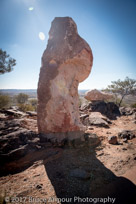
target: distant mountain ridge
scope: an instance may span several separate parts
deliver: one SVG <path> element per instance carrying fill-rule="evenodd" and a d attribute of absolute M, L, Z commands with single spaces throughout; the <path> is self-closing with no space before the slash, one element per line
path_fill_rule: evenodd
<path fill-rule="evenodd" d="M 32 97 L 37 97 L 37 89 L 0 89 L 0 94 L 6 94 L 12 96 L 19 95 L 17 94 L 21 93 L 27 94 Z"/>
<path fill-rule="evenodd" d="M 14 96 L 19 94 L 20 93 L 24 93 L 30 95 L 32 97 L 37 97 L 37 89 L 0 89 L 0 94 L 7 94 L 11 96 Z M 87 90 L 78 90 L 79 94 L 80 95 L 84 95 Z"/>

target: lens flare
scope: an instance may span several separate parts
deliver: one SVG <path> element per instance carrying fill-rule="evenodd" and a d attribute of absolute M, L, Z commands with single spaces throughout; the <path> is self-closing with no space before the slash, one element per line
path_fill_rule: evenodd
<path fill-rule="evenodd" d="M 34 10 L 34 7 L 28 7 L 30 8 L 27 10 L 32 11 Z"/>
<path fill-rule="evenodd" d="M 41 41 L 45 40 L 45 36 L 43 32 L 39 32 L 39 36 L 40 40 L 43 40 Z"/>

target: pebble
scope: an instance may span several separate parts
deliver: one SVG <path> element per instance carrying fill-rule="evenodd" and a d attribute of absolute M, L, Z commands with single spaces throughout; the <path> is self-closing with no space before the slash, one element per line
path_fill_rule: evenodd
<path fill-rule="evenodd" d="M 113 145 L 117 144 L 117 136 L 109 136 L 108 139 L 109 144 L 113 144 Z"/>
<path fill-rule="evenodd" d="M 38 184 L 36 187 L 36 189 L 41 189 L 43 185 L 44 184 Z"/>
<path fill-rule="evenodd" d="M 126 150 L 128 149 L 124 147 L 123 149 L 122 147 L 122 150 Z"/>

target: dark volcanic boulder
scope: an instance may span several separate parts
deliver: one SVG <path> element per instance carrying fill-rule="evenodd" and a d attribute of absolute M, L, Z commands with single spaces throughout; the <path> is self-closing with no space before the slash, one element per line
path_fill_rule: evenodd
<path fill-rule="evenodd" d="M 104 115 L 110 119 L 116 119 L 117 116 L 121 116 L 120 115 L 119 107 L 113 102 L 109 102 L 107 103 L 103 101 L 95 101 L 97 102 L 92 102 L 91 106 L 91 110 L 89 111 L 95 112 L 99 112 Z"/>

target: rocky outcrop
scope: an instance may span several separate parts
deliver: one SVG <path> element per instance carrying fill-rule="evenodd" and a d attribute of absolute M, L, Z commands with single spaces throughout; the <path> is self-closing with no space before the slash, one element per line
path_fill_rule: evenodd
<path fill-rule="evenodd" d="M 31 162 L 30 159 L 30 155 L 34 154 L 34 152 L 39 152 L 42 148 L 39 142 L 39 136 L 37 133 L 37 125 L 36 121 L 35 116 L 31 117 L 26 113 L 24 113 L 20 111 L 19 112 L 17 108 L 11 108 L 7 110 L 0 110 L 0 161 L 1 165 L 0 170 L 0 175 L 4 175 L 10 173 L 17 172 L 19 168 L 20 170 L 24 168 L 26 166 L 33 162 L 33 156 L 32 157 Z M 26 162 L 26 157 L 28 157 L 27 161 Z"/>
<path fill-rule="evenodd" d="M 27 114 L 21 111 L 19 111 L 19 109 L 15 107 L 12 108 L 11 106 L 11 108 L 6 110 L 7 109 L 3 110 L 5 109 L 1 110 L 0 111 L 1 113 L 6 115 L 9 117 L 7 118 L 12 118 L 16 117 L 20 118 L 21 116 L 22 118 L 27 116 Z"/>
<path fill-rule="evenodd" d="M 10 156 L 14 157 L 14 153 L 17 152 L 19 153 L 21 149 L 20 148 L 26 149 L 26 145 L 28 146 L 33 144 L 37 145 L 39 140 L 38 134 L 35 132 L 24 127 L 23 122 L 24 124 L 25 119 L 20 119 L 15 118 L 15 119 L 8 120 L 10 119 L 4 120 L 2 120 L 0 124 L 0 152 L 1 156 L 5 157 L 5 159 L 7 154 L 7 158 L 10 158 Z M 29 149 L 31 149 L 30 146 Z M 32 120 L 31 122 L 33 122 Z"/>
<path fill-rule="evenodd" d="M 120 111 L 121 115 L 126 116 L 132 115 L 136 113 L 136 108 L 126 107 L 120 107 Z"/>
<path fill-rule="evenodd" d="M 100 113 L 98 112 L 94 112 L 90 114 L 89 117 L 89 121 L 90 125 L 93 125 L 101 127 L 109 128 L 109 124 L 111 124 L 111 121 Z"/>
<path fill-rule="evenodd" d="M 87 103 L 82 104 L 80 108 L 80 112 L 81 116 L 83 114 L 90 114 L 92 112 L 99 112 L 107 117 L 112 120 L 116 119 L 119 116 L 121 116 L 119 108 L 114 102 L 107 102 L 107 103 L 103 101 L 92 101 L 94 102 L 90 102 L 86 104 Z"/>
<path fill-rule="evenodd" d="M 100 101 L 107 100 L 113 98 L 113 95 L 111 94 L 106 93 L 99 91 L 97 89 L 91 90 L 86 92 L 84 97 L 86 97 L 84 98 L 90 101 Z"/>
<path fill-rule="evenodd" d="M 109 102 L 107 103 L 103 101 L 98 101 L 96 102 L 92 102 L 91 106 L 90 111 L 95 112 L 99 112 L 104 115 L 110 119 L 116 119 L 116 117 L 120 116 L 120 114 L 119 107 L 113 102 Z"/>
<path fill-rule="evenodd" d="M 72 132 L 72 138 L 82 136 L 77 132 L 83 132 L 84 128 L 79 118 L 79 112 L 78 107 L 79 103 L 78 98 L 78 84 L 86 79 L 90 73 L 92 65 L 93 59 L 91 50 L 89 46 L 78 34 L 76 25 L 72 18 L 66 17 L 58 17 L 53 20 L 49 34 L 49 38 L 47 48 L 43 54 L 42 61 L 42 66 L 40 72 L 38 87 L 38 106 L 37 111 L 38 121 L 38 129 L 41 134 L 48 138 L 52 138 L 54 139 L 61 140 L 68 136 L 69 140 Z M 73 133 L 77 133 L 74 135 Z"/>
<path fill-rule="evenodd" d="M 87 126 L 93 125 L 94 126 L 109 128 L 109 124 L 111 124 L 111 122 L 108 118 L 104 116 L 99 112 L 91 112 L 88 116 L 88 114 L 81 115 L 80 118 L 83 124 Z"/>

